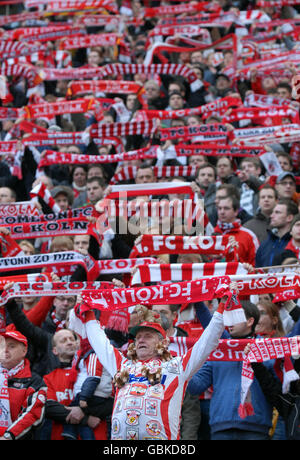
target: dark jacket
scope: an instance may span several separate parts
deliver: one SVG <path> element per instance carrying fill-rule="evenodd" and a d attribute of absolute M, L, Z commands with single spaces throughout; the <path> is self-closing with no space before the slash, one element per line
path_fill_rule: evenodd
<path fill-rule="evenodd" d="M 59 361 L 52 351 L 52 338 L 53 334 L 33 324 L 26 316 L 19 305 L 14 300 L 10 300 L 6 305 L 7 310 L 8 309 L 10 316 L 17 330 L 23 334 L 28 340 L 28 346 L 27 357 L 30 363 L 31 370 L 43 377 L 43 376 L 59 366 Z"/>
<path fill-rule="evenodd" d="M 282 392 L 282 385 L 262 363 L 251 363 L 255 376 L 259 383 L 268 402 L 276 408 L 285 421 L 286 431 L 287 440 L 300 440 L 300 380 L 291 383 L 290 391 L 284 395 Z"/>
<path fill-rule="evenodd" d="M 251 397 L 254 409 L 254 415 L 241 419 L 238 413 L 238 408 L 240 403 L 241 387 L 242 362 L 211 361 L 207 361 L 201 368 L 192 378 L 189 383 L 187 389 L 192 395 L 199 395 L 213 384 L 213 394 L 210 403 L 210 409 L 209 422 L 212 433 L 229 429 L 238 429 L 248 431 L 258 432 L 267 434 L 271 426 L 272 416 L 272 406 L 269 405 L 256 379 L 251 386 Z M 205 329 L 209 323 L 211 314 L 203 302 L 195 303 L 196 316 Z M 220 338 L 231 338 L 230 334 L 225 330 Z"/>
<path fill-rule="evenodd" d="M 283 251 L 290 240 L 291 236 L 289 232 L 282 236 L 281 238 L 274 233 L 274 230 L 268 230 L 268 236 L 266 240 L 262 242 L 257 251 L 256 256 L 256 267 L 270 266 L 274 265 L 274 260 L 275 256 L 279 254 Z"/>
<path fill-rule="evenodd" d="M 267 239 L 268 237 L 268 233 L 267 231 L 269 227 L 270 219 L 270 218 L 261 213 L 260 209 L 259 208 L 255 216 L 256 217 L 254 217 L 243 224 L 245 228 L 247 228 L 253 231 L 256 235 L 260 242 L 260 243 Z"/>

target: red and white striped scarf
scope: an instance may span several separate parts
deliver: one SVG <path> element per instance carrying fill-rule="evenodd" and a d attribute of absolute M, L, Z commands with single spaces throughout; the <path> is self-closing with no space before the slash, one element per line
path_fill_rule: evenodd
<path fill-rule="evenodd" d="M 41 78 L 37 69 L 33 66 L 19 64 L 11 65 L 6 61 L 4 61 L 1 66 L 0 71 L 1 69 L 1 74 L 7 76 L 22 77 L 26 79 L 30 88 L 35 86 L 42 82 L 42 78 Z"/>
<path fill-rule="evenodd" d="M 97 137 L 95 138 L 116 137 L 120 137 L 131 135 L 138 135 L 149 136 L 155 133 L 157 129 L 157 124 L 156 120 L 150 120 L 148 121 L 140 121 L 126 122 L 124 123 L 120 122 L 100 124 L 95 124 L 91 126 L 90 134 L 92 138 Z"/>
<path fill-rule="evenodd" d="M 160 64 L 126 64 L 114 63 L 112 64 L 107 64 L 101 68 L 101 74 L 103 78 L 112 75 L 144 74 L 150 76 L 148 75 L 162 74 L 171 75 L 175 75 L 183 77 L 193 86 L 197 83 L 198 78 L 194 70 L 183 64 L 168 63 Z"/>
<path fill-rule="evenodd" d="M 59 206 L 51 195 L 50 191 L 46 188 L 45 184 L 41 182 L 41 183 L 35 186 L 30 192 L 30 197 L 35 200 L 37 200 L 37 196 L 38 197 L 42 198 L 45 202 L 55 213 L 59 213 L 61 210 Z"/>
<path fill-rule="evenodd" d="M 66 320 L 61 320 L 56 317 L 55 312 L 56 311 L 52 311 L 50 315 L 51 319 L 55 325 L 56 327 L 56 332 L 58 331 L 66 328 Z"/>
<path fill-rule="evenodd" d="M 195 176 L 197 170 L 197 166 L 163 166 L 157 167 L 153 167 L 154 176 L 158 178 L 175 177 L 181 176 L 184 177 L 191 177 Z M 122 168 L 118 172 L 114 174 L 110 181 L 110 184 L 117 184 L 120 182 L 128 180 L 134 180 L 139 166 L 127 166 Z"/>
<path fill-rule="evenodd" d="M 137 266 L 136 270 L 132 277 L 131 282 L 132 285 L 141 284 L 151 282 L 151 283 L 158 282 L 193 280 L 209 276 L 222 276 L 240 274 L 246 274 L 247 272 L 241 263 L 235 262 L 221 263 L 213 262 L 211 263 L 197 263 L 153 264 Z"/>
<path fill-rule="evenodd" d="M 31 54 L 40 52 L 44 49 L 42 45 L 38 46 L 34 44 L 23 43 L 21 42 L 9 40 L 4 40 L 6 41 L 1 41 L 0 48 L 0 55 L 3 59 L 7 59 L 7 65 L 18 64 L 22 63 L 19 59 L 11 61 L 12 58 L 17 58 L 21 56 L 25 56 Z M 28 62 L 32 64 L 31 60 Z"/>

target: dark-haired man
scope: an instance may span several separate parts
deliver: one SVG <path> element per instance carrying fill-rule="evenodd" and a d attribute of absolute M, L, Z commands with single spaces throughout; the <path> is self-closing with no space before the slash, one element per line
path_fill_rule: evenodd
<path fill-rule="evenodd" d="M 294 217 L 298 212 L 297 205 L 291 200 L 280 199 L 275 206 L 271 215 L 270 226 L 270 230 L 268 230 L 268 236 L 266 240 L 261 243 L 257 251 L 256 258 L 256 266 L 259 267 L 270 266 L 274 265 L 276 255 L 280 254 L 285 248 L 291 238 L 290 229 Z"/>

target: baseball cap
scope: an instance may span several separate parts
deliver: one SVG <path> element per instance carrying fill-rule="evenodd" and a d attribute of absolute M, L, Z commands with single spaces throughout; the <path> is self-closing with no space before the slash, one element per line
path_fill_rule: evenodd
<path fill-rule="evenodd" d="M 22 334 L 18 331 L 7 331 L 1 334 L 4 338 L 11 338 L 21 343 L 22 343 L 27 346 L 28 344 L 27 338 Z"/>
<path fill-rule="evenodd" d="M 69 202 L 71 202 L 72 203 L 74 198 L 72 189 L 68 186 L 60 185 L 56 186 L 51 190 L 51 195 L 54 199 L 58 194 L 63 194 L 68 197 Z"/>
<path fill-rule="evenodd" d="M 294 174 L 290 172 L 286 171 L 287 172 L 284 172 L 279 175 L 278 176 L 276 182 L 277 183 L 281 182 L 283 180 L 287 177 L 291 177 L 294 181 L 295 183 L 296 181 Z"/>
<path fill-rule="evenodd" d="M 136 336 L 140 329 L 147 328 L 154 330 L 159 333 L 165 338 L 166 338 L 166 333 L 164 329 L 162 328 L 161 324 L 157 323 L 158 322 L 143 321 L 143 322 L 136 326 L 131 329 L 130 330 L 130 334 L 134 337 Z"/>

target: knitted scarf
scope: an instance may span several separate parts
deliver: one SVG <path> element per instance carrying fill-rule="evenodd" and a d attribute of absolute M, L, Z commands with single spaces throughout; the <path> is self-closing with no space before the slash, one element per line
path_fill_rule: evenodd
<path fill-rule="evenodd" d="M 215 232 L 217 232 L 221 231 L 221 233 L 225 233 L 229 231 L 236 230 L 238 230 L 241 226 L 241 221 L 238 219 L 231 223 L 229 223 L 218 221 L 216 226 L 215 228 Z"/>
<path fill-rule="evenodd" d="M 50 315 L 51 319 L 55 325 L 56 327 L 56 332 L 60 330 L 65 328 L 66 326 L 66 320 L 61 320 L 57 318 L 54 311 L 52 311 Z"/>

